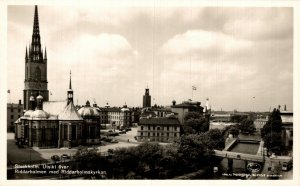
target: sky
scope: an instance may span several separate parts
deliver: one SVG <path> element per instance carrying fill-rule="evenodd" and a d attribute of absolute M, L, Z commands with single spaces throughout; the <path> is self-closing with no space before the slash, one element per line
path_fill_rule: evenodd
<path fill-rule="evenodd" d="M 72 87 L 74 91 L 75 104 L 83 105 L 88 100 L 103 107 L 107 102 L 112 106 L 121 106 L 126 103 L 129 107 L 142 106 L 143 95 L 148 85 L 152 99 L 152 104 L 170 105 L 173 99 L 178 103 L 190 99 L 201 102 L 203 106 L 208 97 L 213 110 L 266 111 L 280 105 L 287 105 L 288 110 L 292 110 L 293 106 L 293 8 L 285 8 L 199 7 L 171 7 L 154 5 L 137 7 L 131 6 L 38 6 L 40 30 L 42 48 L 47 47 L 48 67 L 48 88 L 51 93 L 50 100 L 63 100 L 67 98 L 70 69 L 72 73 Z M 7 99 L 12 102 L 16 102 L 23 97 L 25 70 L 25 48 L 30 44 L 33 25 L 34 6 L 8 6 L 7 26 L 8 88 L 11 92 Z M 198 87 L 196 91 L 192 91 L 192 86 Z"/>

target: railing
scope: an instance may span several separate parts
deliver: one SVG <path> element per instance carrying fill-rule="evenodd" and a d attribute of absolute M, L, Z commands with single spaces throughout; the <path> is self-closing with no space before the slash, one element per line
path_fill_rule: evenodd
<path fill-rule="evenodd" d="M 256 155 L 241 153 L 232 152 L 228 151 L 224 151 L 214 150 L 215 154 L 214 155 L 218 157 L 228 158 L 233 159 L 243 160 L 259 162 L 264 162 L 264 158 L 265 157 Z"/>

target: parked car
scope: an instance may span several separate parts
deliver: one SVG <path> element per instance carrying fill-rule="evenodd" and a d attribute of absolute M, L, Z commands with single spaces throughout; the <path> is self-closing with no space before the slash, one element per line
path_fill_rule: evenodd
<path fill-rule="evenodd" d="M 113 143 L 118 143 L 119 141 L 115 139 L 114 139 L 110 142 Z"/>
<path fill-rule="evenodd" d="M 108 138 L 104 139 L 105 142 L 110 142 L 114 139 Z"/>
<path fill-rule="evenodd" d="M 51 159 L 54 161 L 59 161 L 60 159 L 61 158 L 57 155 L 53 155 L 52 157 L 51 155 Z"/>
<path fill-rule="evenodd" d="M 283 172 L 284 171 L 288 171 L 292 168 L 293 164 L 292 160 L 285 162 L 283 162 L 282 167 Z"/>
<path fill-rule="evenodd" d="M 120 134 L 116 132 L 113 132 L 108 135 L 110 136 L 118 136 Z"/>
<path fill-rule="evenodd" d="M 112 149 L 108 149 L 108 153 L 111 154 L 113 154 L 114 150 Z"/>
<path fill-rule="evenodd" d="M 118 133 L 120 134 L 126 134 L 126 132 L 127 131 L 123 130 Z"/>
<path fill-rule="evenodd" d="M 71 159 L 71 157 L 69 155 L 65 154 L 64 154 L 60 157 L 66 159 Z"/>

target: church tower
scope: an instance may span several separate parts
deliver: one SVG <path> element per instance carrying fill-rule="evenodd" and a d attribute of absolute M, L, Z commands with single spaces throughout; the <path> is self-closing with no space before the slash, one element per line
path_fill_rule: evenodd
<path fill-rule="evenodd" d="M 149 93 L 149 89 L 147 85 L 147 88 L 145 90 L 145 95 L 143 97 L 143 108 L 147 107 L 151 107 L 151 97 Z"/>
<path fill-rule="evenodd" d="M 24 110 L 29 110 L 30 108 L 29 104 L 31 95 L 35 98 L 40 94 L 45 102 L 49 100 L 49 96 L 47 76 L 47 56 L 46 47 L 44 51 L 44 55 L 41 46 L 38 13 L 38 8 L 35 4 L 34 18 L 33 29 L 32 39 L 31 43 L 27 49 L 26 45 L 25 58 L 25 82 L 24 80 L 25 87 L 23 91 L 24 106 Z"/>

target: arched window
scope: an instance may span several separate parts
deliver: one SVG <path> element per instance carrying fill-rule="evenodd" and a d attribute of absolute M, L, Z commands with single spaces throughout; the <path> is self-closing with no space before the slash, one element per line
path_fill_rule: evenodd
<path fill-rule="evenodd" d="M 39 81 L 41 80 L 41 71 L 39 67 L 36 67 L 35 72 L 35 79 Z"/>

